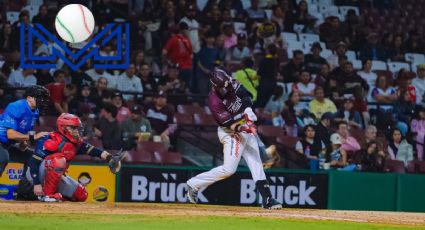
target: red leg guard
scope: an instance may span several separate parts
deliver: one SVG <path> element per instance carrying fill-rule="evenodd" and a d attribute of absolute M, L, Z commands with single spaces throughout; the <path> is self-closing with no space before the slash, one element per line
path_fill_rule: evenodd
<path fill-rule="evenodd" d="M 55 194 L 57 192 L 57 188 L 61 179 L 61 176 L 65 173 L 66 167 L 66 160 L 63 156 L 62 154 L 57 153 L 55 154 L 49 155 L 45 160 L 45 165 L 46 171 L 44 181 L 44 187 L 43 185 L 44 194 L 47 196 Z"/>
<path fill-rule="evenodd" d="M 73 192 L 72 200 L 78 202 L 83 202 L 87 199 L 88 195 L 86 188 L 79 184 L 76 189 L 74 193 Z"/>

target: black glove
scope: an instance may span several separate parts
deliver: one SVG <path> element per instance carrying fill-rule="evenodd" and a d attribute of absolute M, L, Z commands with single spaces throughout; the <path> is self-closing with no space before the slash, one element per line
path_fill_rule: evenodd
<path fill-rule="evenodd" d="M 112 154 L 109 155 L 107 159 L 108 161 L 108 165 L 110 169 L 111 172 L 115 174 L 119 172 L 121 168 L 121 161 L 125 156 L 125 151 L 124 153 L 122 149 L 116 153 Z"/>

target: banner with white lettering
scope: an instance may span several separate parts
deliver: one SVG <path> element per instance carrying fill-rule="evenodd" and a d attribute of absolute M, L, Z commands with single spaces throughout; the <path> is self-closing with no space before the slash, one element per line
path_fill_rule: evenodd
<path fill-rule="evenodd" d="M 198 170 L 172 169 L 148 168 L 129 168 L 125 167 L 121 170 L 120 177 L 120 201 L 125 202 L 179 202 L 177 203 L 187 202 L 186 193 L 186 182 L 189 178 L 202 172 Z M 274 173 L 266 173 L 273 196 L 286 207 L 305 208 L 327 208 L 328 184 L 328 174 L 290 173 Z M 261 202 L 253 180 L 249 172 L 238 172 L 232 176 L 224 180 L 214 183 L 206 189 L 198 192 L 199 203 L 205 203 L 225 205 L 246 205 L 250 206 L 257 205 Z"/>

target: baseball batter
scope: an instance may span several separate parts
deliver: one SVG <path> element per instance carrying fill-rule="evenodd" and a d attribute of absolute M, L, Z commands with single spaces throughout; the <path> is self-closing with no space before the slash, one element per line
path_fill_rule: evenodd
<path fill-rule="evenodd" d="M 247 90 L 239 83 L 233 79 L 224 71 L 220 69 L 214 69 L 210 75 L 210 80 L 212 85 L 212 89 L 209 95 L 209 107 L 215 119 L 219 125 L 218 130 L 219 141 L 224 145 L 223 151 L 224 157 L 224 164 L 194 177 L 187 181 L 188 193 L 187 191 L 188 200 L 192 203 L 197 203 L 198 200 L 197 195 L 198 191 L 205 188 L 213 183 L 226 178 L 235 173 L 241 157 L 244 157 L 261 196 L 263 201 L 262 207 L 268 209 L 278 209 L 283 206 L 273 198 L 270 191 L 268 182 L 265 175 L 259 152 L 259 145 L 256 136 L 256 127 L 254 123 L 257 119 L 251 107 L 252 105 L 251 96 Z"/>

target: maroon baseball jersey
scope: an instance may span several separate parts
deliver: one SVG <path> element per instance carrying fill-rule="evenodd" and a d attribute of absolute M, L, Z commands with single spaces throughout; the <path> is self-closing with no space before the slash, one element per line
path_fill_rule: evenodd
<path fill-rule="evenodd" d="M 241 120 L 242 116 L 245 109 L 252 106 L 252 102 L 250 93 L 241 85 L 237 84 L 232 92 L 230 92 L 225 98 L 221 98 L 213 89 L 209 94 L 209 98 L 208 102 L 209 108 L 213 116 L 217 122 L 220 126 L 229 127 L 235 122 Z"/>

